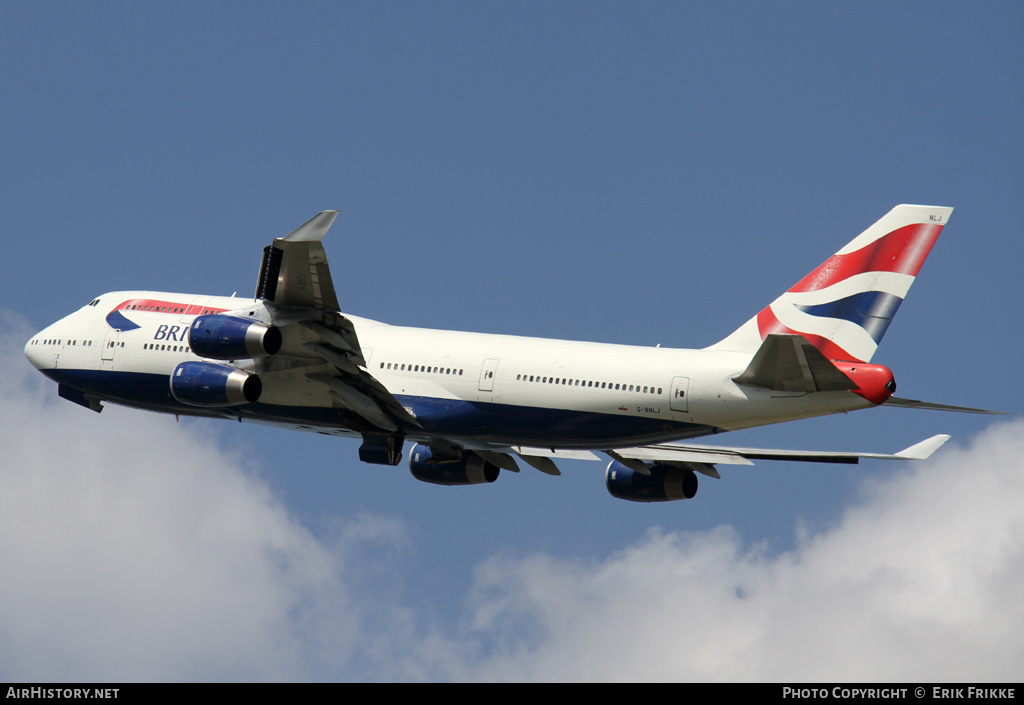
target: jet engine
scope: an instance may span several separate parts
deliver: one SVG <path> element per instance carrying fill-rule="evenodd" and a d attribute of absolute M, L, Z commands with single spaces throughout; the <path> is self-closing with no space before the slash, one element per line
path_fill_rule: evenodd
<path fill-rule="evenodd" d="M 262 384 L 258 376 L 230 366 L 192 361 L 178 364 L 170 378 L 170 389 L 174 398 L 183 403 L 195 406 L 212 407 L 237 405 L 256 402 L 262 393 Z"/>
<path fill-rule="evenodd" d="M 696 494 L 698 487 L 697 475 L 691 470 L 658 463 L 648 465 L 650 475 L 644 475 L 629 468 L 617 461 L 612 461 L 606 469 L 606 485 L 609 492 L 617 498 L 639 502 L 654 502 L 690 499 Z"/>
<path fill-rule="evenodd" d="M 188 340 L 193 352 L 202 357 L 224 360 L 247 359 L 278 354 L 282 345 L 282 335 L 279 329 L 256 321 L 218 314 L 196 316 L 189 329 Z"/>
<path fill-rule="evenodd" d="M 489 483 L 496 481 L 499 474 L 499 468 L 471 452 L 464 452 L 460 458 L 446 459 L 435 459 L 429 447 L 417 443 L 411 450 L 409 465 L 413 476 L 419 480 L 434 484 L 453 486 Z"/>

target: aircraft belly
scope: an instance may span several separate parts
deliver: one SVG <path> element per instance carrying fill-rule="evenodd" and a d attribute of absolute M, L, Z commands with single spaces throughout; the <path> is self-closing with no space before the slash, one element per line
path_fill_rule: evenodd
<path fill-rule="evenodd" d="M 169 374 L 157 374 L 101 370 L 79 369 L 64 369 L 44 372 L 55 381 L 107 401 L 127 406 L 162 412 L 201 415 L 211 415 L 207 410 L 182 404 L 170 394 Z"/>
<path fill-rule="evenodd" d="M 567 448 L 610 448 L 696 437 L 717 433 L 717 429 L 702 424 L 632 415 L 482 402 L 400 396 L 399 401 L 410 410 L 423 426 L 423 434 L 456 440 L 484 440 L 501 444 Z"/>
<path fill-rule="evenodd" d="M 412 437 L 434 437 L 458 440 L 568 448 L 591 448 L 618 447 L 703 436 L 717 432 L 716 428 L 707 425 L 638 416 L 522 406 L 483 402 L 399 395 L 399 401 L 413 413 L 424 429 L 407 429 Z M 46 370 L 46 374 L 57 381 L 114 403 L 153 411 L 186 415 L 237 418 L 293 427 L 297 425 L 317 429 L 359 430 L 366 425 L 365 421 L 348 409 L 327 405 L 295 405 L 261 402 L 228 407 L 206 408 L 183 404 L 170 395 L 168 375 L 88 370 Z"/>

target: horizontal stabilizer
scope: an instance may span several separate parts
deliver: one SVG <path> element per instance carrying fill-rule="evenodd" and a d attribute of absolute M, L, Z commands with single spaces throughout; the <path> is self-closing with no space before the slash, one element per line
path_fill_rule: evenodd
<path fill-rule="evenodd" d="M 765 339 L 745 371 L 733 380 L 740 384 L 787 392 L 805 392 L 853 390 L 858 386 L 842 372 L 802 335 L 769 334 Z"/>
<path fill-rule="evenodd" d="M 1008 412 L 989 410 L 967 407 L 933 403 L 910 399 L 891 397 L 884 402 L 884 405 L 906 408 L 960 412 L 963 413 L 970 413 L 1000 415 L 1007 415 Z"/>

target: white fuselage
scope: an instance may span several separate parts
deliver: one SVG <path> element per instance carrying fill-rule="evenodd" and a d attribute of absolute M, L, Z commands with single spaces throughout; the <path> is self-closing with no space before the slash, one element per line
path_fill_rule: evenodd
<path fill-rule="evenodd" d="M 748 353 L 644 347 L 401 327 L 347 315 L 356 329 L 366 368 L 423 426 L 402 429 L 409 439 L 425 441 L 438 437 L 460 441 L 467 447 L 531 446 L 603 449 L 686 438 L 869 407 L 869 402 L 850 392 L 787 393 L 740 385 L 733 381 L 752 360 Z M 169 394 L 169 377 L 180 362 L 201 359 L 190 350 L 188 326 L 199 313 L 223 312 L 256 320 L 270 319 L 264 301 L 145 291 L 107 293 L 32 337 L 24 350 L 34 365 L 62 385 L 95 399 L 163 412 L 229 417 L 342 435 L 357 435 L 346 421 L 344 403 L 324 384 L 309 384 L 307 380 L 330 376 L 332 369 L 304 345 L 305 328 L 286 326 L 284 346 L 279 356 L 229 362 L 262 378 L 263 392 L 258 403 L 215 409 L 192 407 L 180 403 Z M 295 358 L 304 358 L 308 364 L 295 365 Z"/>

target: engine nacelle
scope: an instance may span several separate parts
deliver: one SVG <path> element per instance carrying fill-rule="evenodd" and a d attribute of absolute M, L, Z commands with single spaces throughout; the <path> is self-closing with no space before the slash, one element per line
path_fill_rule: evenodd
<path fill-rule="evenodd" d="M 478 484 L 495 482 L 499 474 L 499 468 L 471 452 L 465 452 L 460 460 L 435 460 L 429 448 L 421 444 L 415 444 L 411 451 L 409 465 L 413 476 L 419 480 L 434 484 L 453 486 Z"/>
<path fill-rule="evenodd" d="M 698 483 L 696 475 L 693 471 L 663 464 L 649 464 L 650 475 L 646 476 L 629 468 L 617 461 L 611 461 L 606 470 L 606 485 L 609 492 L 615 497 L 626 500 L 640 502 L 652 502 L 669 501 L 692 498 L 697 493 Z"/>
<path fill-rule="evenodd" d="M 282 344 L 282 335 L 279 329 L 256 321 L 218 314 L 196 316 L 189 329 L 189 344 L 193 352 L 202 357 L 224 360 L 245 359 L 273 355 L 280 351 Z"/>
<path fill-rule="evenodd" d="M 886 401 L 895 393 L 896 387 L 893 373 L 886 366 L 874 364 L 837 361 L 833 361 L 833 364 L 856 384 L 858 388 L 851 390 L 873 404 L 878 405 L 882 404 Z"/>
<path fill-rule="evenodd" d="M 190 361 L 178 365 L 170 377 L 170 389 L 174 398 L 183 403 L 195 406 L 211 407 L 228 406 L 257 402 L 262 392 L 262 384 L 258 376 L 226 365 Z"/>

